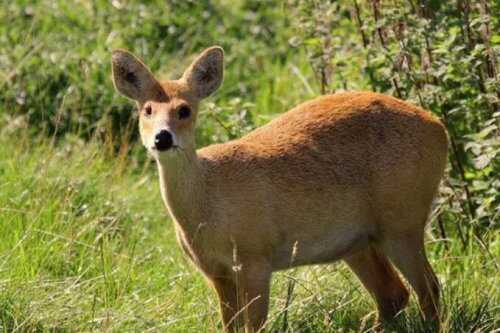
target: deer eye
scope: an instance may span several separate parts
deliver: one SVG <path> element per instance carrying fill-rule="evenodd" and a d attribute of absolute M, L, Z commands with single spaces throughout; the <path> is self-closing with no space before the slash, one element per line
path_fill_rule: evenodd
<path fill-rule="evenodd" d="M 189 107 L 187 106 L 181 106 L 178 111 L 179 120 L 180 119 L 185 119 L 189 117 L 191 113 L 191 111 Z"/>
<path fill-rule="evenodd" d="M 147 106 L 146 106 L 144 110 L 144 114 L 147 116 L 151 116 L 152 112 L 152 109 L 150 105 L 149 105 Z"/>

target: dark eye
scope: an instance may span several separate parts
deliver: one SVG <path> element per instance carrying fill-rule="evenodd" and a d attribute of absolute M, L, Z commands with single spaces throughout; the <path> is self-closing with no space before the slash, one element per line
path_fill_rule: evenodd
<path fill-rule="evenodd" d="M 181 106 L 178 111 L 179 119 L 185 119 L 189 117 L 191 112 L 190 108 L 187 106 Z"/>
<path fill-rule="evenodd" d="M 147 106 L 146 106 L 144 110 L 144 114 L 147 116 L 150 116 L 152 113 L 152 109 L 150 105 L 149 105 Z"/>

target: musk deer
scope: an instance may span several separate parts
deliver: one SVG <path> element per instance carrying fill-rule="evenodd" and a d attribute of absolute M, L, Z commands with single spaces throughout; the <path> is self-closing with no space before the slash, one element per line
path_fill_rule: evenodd
<path fill-rule="evenodd" d="M 426 257 L 424 246 L 424 228 L 447 161 L 447 133 L 439 120 L 428 112 L 395 98 L 372 92 L 348 92 L 322 96 L 304 103 L 239 139 L 195 150 L 195 127 L 200 101 L 216 91 L 223 80 L 223 50 L 219 46 L 205 49 L 178 80 L 158 81 L 144 64 L 129 52 L 117 49 L 112 55 L 113 80 L 117 91 L 138 103 L 141 140 L 157 163 L 163 200 L 174 222 L 178 243 L 214 288 L 220 300 L 220 309 L 225 330 L 232 331 L 245 327 L 246 331 L 258 331 L 265 325 L 268 309 L 271 272 L 289 268 L 295 243 L 296 251 L 292 266 L 327 263 L 343 259 L 377 302 L 380 319 L 392 319 L 407 303 L 409 294 L 394 267 L 399 270 L 416 292 L 421 309 L 426 317 L 438 321 L 439 288 L 438 281 Z"/>

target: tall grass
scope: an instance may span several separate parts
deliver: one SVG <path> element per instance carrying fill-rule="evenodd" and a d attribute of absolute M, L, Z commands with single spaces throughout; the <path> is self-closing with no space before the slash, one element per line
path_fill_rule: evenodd
<path fill-rule="evenodd" d="M 4 131 L 0 138 L 0 215 L 0 327 L 5 331 L 148 331 L 216 331 L 221 328 L 215 294 L 207 288 L 202 278 L 178 250 L 171 224 L 162 206 L 153 165 L 134 166 L 137 161 L 130 157 L 119 160 L 109 155 L 98 142 L 66 141 L 55 146 L 48 139 L 27 137 L 23 135 Z M 365 331 L 373 328 L 375 316 L 372 300 L 344 265 L 337 264 L 296 269 L 276 274 L 273 281 L 271 314 L 268 326 L 269 331 L 280 331 L 286 310 L 288 316 L 288 332 L 314 332 Z M 449 240 L 446 248 L 441 239 L 429 240 L 428 247 L 433 264 L 443 285 L 444 320 L 447 331 L 490 331 L 500 324 L 498 271 L 489 255 L 474 241 L 464 252 L 459 240 Z M 391 327 L 395 331 L 425 332 L 429 329 L 421 319 L 414 301 L 409 310 Z M 489 239 L 491 252 L 496 259 L 500 254 L 500 239 L 496 236 Z M 290 278 L 295 281 L 293 297 L 287 300 Z"/>

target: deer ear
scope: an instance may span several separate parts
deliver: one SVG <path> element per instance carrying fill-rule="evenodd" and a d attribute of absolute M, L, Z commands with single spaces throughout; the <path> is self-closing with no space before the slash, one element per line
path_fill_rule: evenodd
<path fill-rule="evenodd" d="M 113 80 L 116 90 L 127 97 L 140 102 L 144 102 L 148 100 L 158 100 L 164 93 L 161 86 L 146 66 L 137 58 L 129 52 L 122 50 L 115 50 L 112 54 L 112 64 Z"/>
<path fill-rule="evenodd" d="M 186 82 L 188 86 L 195 94 L 200 99 L 207 97 L 219 88 L 223 79 L 223 60 L 224 56 L 223 49 L 217 46 L 213 46 L 205 50 L 190 66 L 183 75 L 183 78 Z"/>

